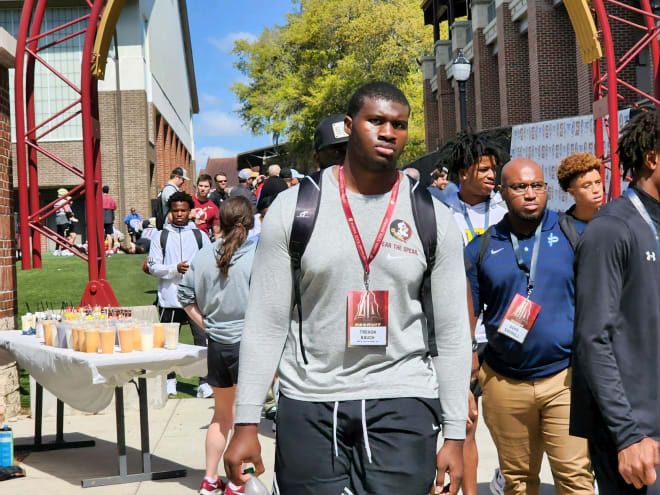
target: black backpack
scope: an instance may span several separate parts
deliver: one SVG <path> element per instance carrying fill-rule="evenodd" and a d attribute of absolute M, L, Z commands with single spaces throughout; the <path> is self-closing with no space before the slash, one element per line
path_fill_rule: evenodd
<path fill-rule="evenodd" d="M 158 195 L 156 199 L 151 200 L 152 204 L 152 213 L 156 220 L 156 227 L 158 230 L 162 230 L 165 224 L 166 219 L 166 215 L 162 200 L 162 195 L 166 187 L 176 187 L 168 183 L 163 188 Z"/>
<path fill-rule="evenodd" d="M 160 234 L 160 244 L 164 260 L 165 252 L 167 241 L 169 234 L 169 230 L 162 230 Z M 198 246 L 198 249 L 201 250 L 203 246 L 202 234 L 201 230 L 197 229 L 192 229 L 194 235 Z"/>
<path fill-rule="evenodd" d="M 302 316 L 300 283 L 301 275 L 301 260 L 312 234 L 318 213 L 320 203 L 322 182 L 322 170 L 310 176 L 305 177 L 299 184 L 298 196 L 289 244 L 289 251 L 293 273 L 294 303 L 297 309 L 299 324 L 299 342 L 304 363 L 308 365 L 302 337 Z M 424 273 L 419 296 L 427 322 L 429 354 L 434 357 L 438 355 L 436 342 L 430 277 L 435 261 L 437 241 L 437 228 L 432 197 L 426 188 L 421 186 L 419 182 L 410 178 L 411 188 L 411 201 L 416 228 L 421 239 L 426 260 L 427 267 Z"/>

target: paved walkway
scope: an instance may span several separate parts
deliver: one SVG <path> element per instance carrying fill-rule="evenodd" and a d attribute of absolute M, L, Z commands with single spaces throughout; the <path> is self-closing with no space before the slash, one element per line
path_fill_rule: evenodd
<path fill-rule="evenodd" d="M 82 492 L 95 495 L 154 494 L 158 495 L 196 493 L 204 473 L 204 441 L 207 427 L 212 414 L 212 401 L 207 399 L 168 400 L 166 407 L 160 410 L 150 410 L 150 443 L 153 456 L 152 463 L 154 470 L 186 468 L 189 476 L 183 478 L 83 489 L 80 485 L 80 479 L 115 475 L 118 471 L 115 442 L 116 436 L 114 414 L 65 417 L 65 438 L 69 440 L 95 439 L 97 446 L 90 448 L 33 453 L 21 461 L 28 475 L 24 478 L 0 482 L 0 492 L 4 495 L 20 495 L 46 492 L 50 495 L 65 495 Z M 478 474 L 479 495 L 489 495 L 488 484 L 497 465 L 496 451 L 485 426 L 480 422 L 477 437 L 481 457 Z M 137 411 L 126 411 L 126 434 L 128 449 L 129 472 L 136 472 L 139 466 L 140 446 L 139 421 Z M 263 457 L 267 471 L 261 478 L 268 487 L 272 482 L 274 451 L 274 435 L 271 431 L 271 421 L 263 421 L 260 428 Z M 24 417 L 9 424 L 14 429 L 15 443 L 25 442 L 33 433 L 33 423 L 31 418 Z M 542 494 L 547 495 L 554 493 L 550 471 L 544 460 L 541 477 L 544 484 Z M 55 418 L 45 418 L 43 430 L 47 441 L 53 438 L 55 429 Z"/>

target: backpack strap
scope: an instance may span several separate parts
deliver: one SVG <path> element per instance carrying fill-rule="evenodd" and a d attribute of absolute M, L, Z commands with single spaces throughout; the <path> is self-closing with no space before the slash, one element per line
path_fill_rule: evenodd
<path fill-rule="evenodd" d="M 487 229 L 485 233 L 480 236 L 480 242 L 479 251 L 476 264 L 478 270 L 482 266 L 490 241 L 494 231 L 495 226 L 493 225 Z"/>
<path fill-rule="evenodd" d="M 302 338 L 302 316 L 300 283 L 301 275 L 301 260 L 312 234 L 318 213 L 321 195 L 322 170 L 310 176 L 306 176 L 300 183 L 298 193 L 295 213 L 289 243 L 289 252 L 293 274 L 294 304 L 297 309 L 299 324 L 299 344 L 304 363 L 308 364 Z"/>
<path fill-rule="evenodd" d="M 426 260 L 426 269 L 423 275 L 419 298 L 426 318 L 429 353 L 433 357 L 438 355 L 437 345 L 435 335 L 435 330 L 431 284 L 431 275 L 435 262 L 437 243 L 437 228 L 435 212 L 432 197 L 429 191 L 418 182 L 409 177 L 410 181 L 412 209 L 417 231 L 421 239 Z"/>
<path fill-rule="evenodd" d="M 202 235 L 202 231 L 198 229 L 193 229 L 193 233 L 195 237 L 197 244 L 199 250 L 201 250 L 203 245 Z"/>
<path fill-rule="evenodd" d="M 580 236 L 575 226 L 574 220 L 572 216 L 565 213 L 559 213 L 559 224 L 562 231 L 567 238 L 573 249 L 575 251 L 577 244 L 579 240 Z"/>
<path fill-rule="evenodd" d="M 162 252 L 163 259 L 163 263 L 165 258 L 165 253 L 167 241 L 169 235 L 169 231 L 165 229 L 161 231 L 160 236 L 160 244 Z"/>

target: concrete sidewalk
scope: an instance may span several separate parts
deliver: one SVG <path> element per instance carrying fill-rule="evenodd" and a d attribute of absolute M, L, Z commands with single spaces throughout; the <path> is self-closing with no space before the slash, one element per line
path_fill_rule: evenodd
<path fill-rule="evenodd" d="M 165 409 L 149 411 L 150 439 L 153 471 L 187 468 L 187 477 L 173 479 L 82 489 L 80 483 L 82 479 L 111 476 L 117 474 L 115 414 L 64 417 L 65 440 L 96 440 L 96 447 L 35 453 L 29 455 L 20 463 L 26 470 L 26 478 L 0 482 L 0 492 L 4 495 L 19 495 L 47 492 L 51 495 L 61 495 L 83 492 L 89 494 L 138 495 L 197 493 L 204 473 L 204 444 L 207 427 L 212 415 L 212 400 L 206 399 L 168 400 Z M 488 487 L 497 463 L 496 451 L 486 427 L 480 421 L 477 437 L 480 453 L 480 461 L 478 474 L 479 495 L 489 495 Z M 126 436 L 128 452 L 129 474 L 139 470 L 140 449 L 139 419 L 137 411 L 126 411 Z M 274 435 L 271 431 L 272 422 L 264 420 L 260 426 L 262 453 L 267 472 L 261 477 L 266 486 L 271 486 L 274 460 Z M 31 442 L 34 426 L 31 418 L 23 417 L 9 424 L 14 429 L 15 443 Z M 543 484 L 542 495 L 554 494 L 551 474 L 546 460 L 544 460 L 541 476 Z M 44 440 L 49 441 L 54 438 L 55 418 L 45 418 L 43 426 Z"/>

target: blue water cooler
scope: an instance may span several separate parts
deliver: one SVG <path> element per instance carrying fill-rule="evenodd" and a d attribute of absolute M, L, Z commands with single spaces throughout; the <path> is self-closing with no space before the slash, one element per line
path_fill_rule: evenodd
<path fill-rule="evenodd" d="M 4 427 L 0 429 L 0 467 L 9 467 L 13 466 L 14 462 L 13 451 L 13 431 L 8 425 L 4 425 Z"/>

